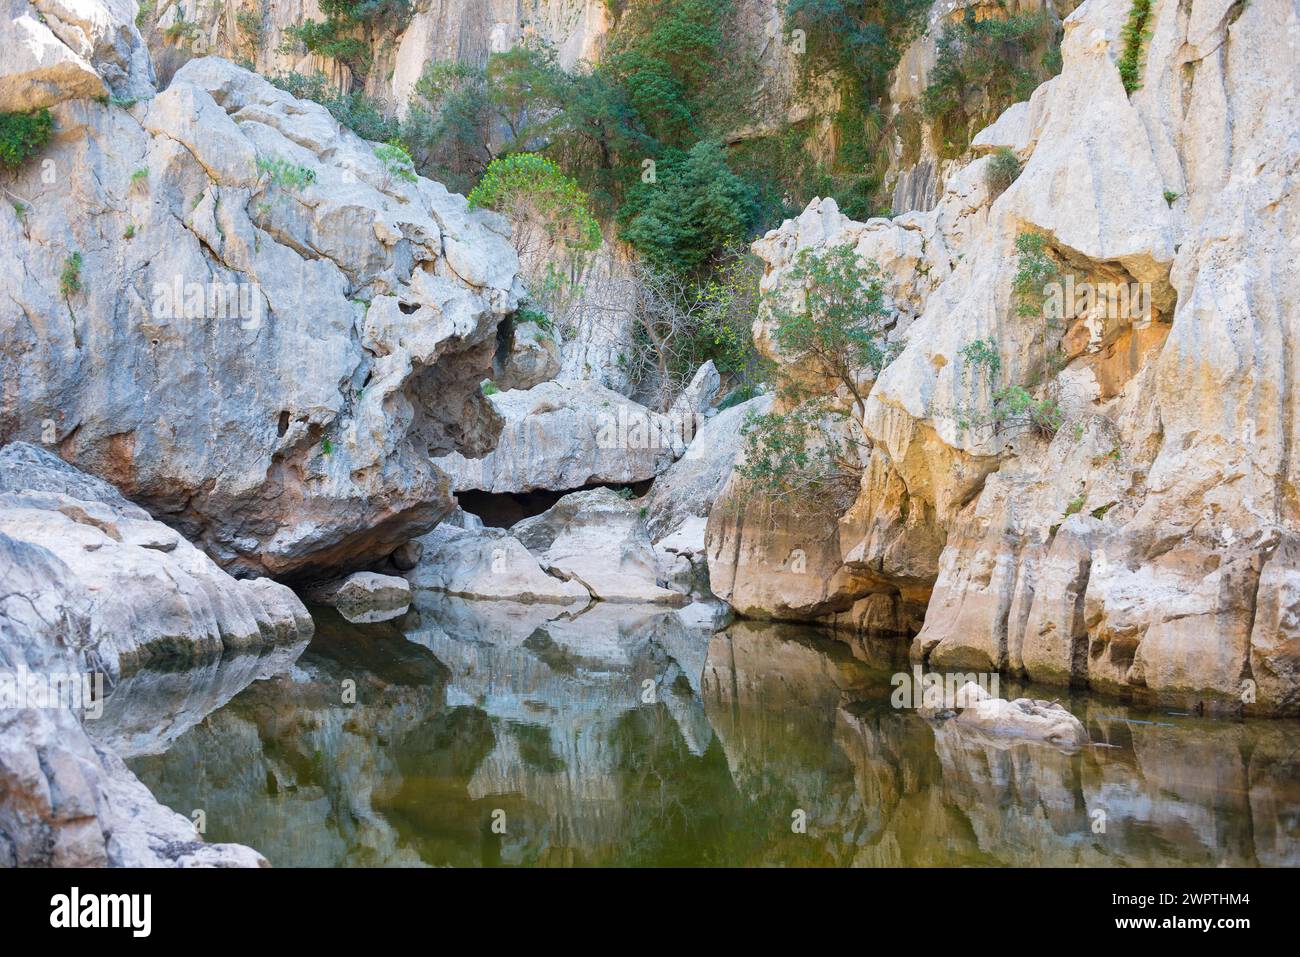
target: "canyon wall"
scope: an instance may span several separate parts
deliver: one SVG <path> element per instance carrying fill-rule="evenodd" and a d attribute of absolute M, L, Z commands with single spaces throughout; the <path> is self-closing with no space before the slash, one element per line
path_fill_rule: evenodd
<path fill-rule="evenodd" d="M 900 352 L 873 384 L 860 425 L 867 447 L 859 492 L 834 523 L 817 507 L 764 516 L 736 490 L 710 517 L 710 574 L 721 595 L 745 611 L 904 631 L 925 611 L 912 654 L 937 666 L 1009 670 L 1039 680 L 1266 713 L 1300 712 L 1300 639 L 1297 622 L 1294 327 L 1300 282 L 1289 265 L 1296 247 L 1297 3 L 1155 2 L 1135 93 L 1126 92 L 1117 65 L 1129 4 L 1123 0 L 1089 0 L 1065 19 L 1064 70 L 974 139 L 977 153 L 1009 148 L 1024 165 L 1017 179 L 1000 195 L 989 187 L 986 154 L 950 174 L 934 210 L 864 223 L 850 222 L 826 199 L 754 244 L 767 263 L 766 287 L 777 289 L 797 250 L 848 243 L 883 267 Z M 1151 308 L 1135 322 L 1097 307 L 1045 333 L 1042 313 L 1025 315 L 1014 287 L 1025 233 L 1040 234 L 1050 262 L 1082 283 L 1148 284 Z M 970 426 L 995 421 L 995 391 L 1011 384 L 1060 407 L 1056 429 Z M 996 349 L 1000 379 L 972 359 L 976 341 Z M 760 346 L 769 338 L 761 316 L 754 329 Z"/>

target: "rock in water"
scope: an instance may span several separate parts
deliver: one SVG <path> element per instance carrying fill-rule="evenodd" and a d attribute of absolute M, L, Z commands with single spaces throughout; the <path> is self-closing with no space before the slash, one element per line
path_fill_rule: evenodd
<path fill-rule="evenodd" d="M 552 574 L 579 582 L 598 600 L 613 602 L 642 602 L 680 605 L 688 602 L 685 594 L 667 588 L 641 514 L 642 506 L 605 487 L 566 495 L 546 512 L 517 523 L 510 531 Z"/>
<path fill-rule="evenodd" d="M 47 451 L 24 443 L 13 443 L 0 449 L 0 530 L 11 540 L 35 547 L 59 560 L 59 580 L 46 585 L 87 597 L 85 634 L 74 641 L 88 669 L 104 671 L 110 683 L 149 660 L 198 662 L 228 653 L 309 638 L 313 624 L 300 600 L 286 587 L 269 580 L 236 580 L 178 534 L 123 498 L 110 484 L 75 469 Z"/>
<path fill-rule="evenodd" d="M 21 668 L 45 682 L 58 675 L 64 690 L 52 700 L 24 698 L 0 709 L 0 866 L 255 866 L 267 863 L 257 852 L 239 845 L 205 845 L 191 821 L 159 804 L 114 753 L 88 739 L 81 720 L 94 718 L 93 702 L 67 698 L 68 680 L 99 674 L 108 688 L 148 661 L 201 661 L 259 646 L 306 640 L 313 626 L 301 602 L 285 587 L 269 581 L 236 581 L 171 529 L 156 522 L 103 481 L 81 473 L 42 449 L 16 442 L 0 450 L 0 579 L 6 586 L 0 600 L 0 657 L 10 678 Z"/>
<path fill-rule="evenodd" d="M 403 578 L 367 571 L 352 574 L 346 578 L 310 589 L 306 594 L 309 599 L 331 605 L 348 621 L 356 623 L 381 621 L 401 615 L 409 607 L 411 595 L 409 583 Z"/>
<path fill-rule="evenodd" d="M 51 108 L 58 134 L 35 161 L 8 175 L 7 189 L 24 199 L 24 214 L 0 216 L 0 272 L 7 277 L 0 303 L 0 439 L 40 442 L 166 520 L 233 573 L 307 578 L 365 566 L 429 529 L 454 505 L 445 479 L 428 456 L 485 453 L 496 438 L 500 420 L 478 387 L 490 371 L 498 324 L 518 303 L 517 259 L 503 219 L 375 155 L 375 147 L 339 125 L 323 107 L 281 91 L 257 75 L 217 58 L 200 58 L 180 68 L 166 91 L 128 107 L 86 99 L 79 85 L 66 88 Z M 40 80 L 8 57 L 0 70 L 0 91 Z M 44 160 L 59 172 L 53 183 L 41 177 Z M 115 36 L 121 44 L 139 37 L 131 26 Z"/>

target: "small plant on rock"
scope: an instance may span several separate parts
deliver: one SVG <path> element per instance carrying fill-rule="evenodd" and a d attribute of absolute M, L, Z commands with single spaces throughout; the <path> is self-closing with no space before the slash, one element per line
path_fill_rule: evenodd
<path fill-rule="evenodd" d="M 48 109 L 27 113 L 0 113 L 0 168 L 17 169 L 46 144 L 53 132 L 53 122 Z"/>

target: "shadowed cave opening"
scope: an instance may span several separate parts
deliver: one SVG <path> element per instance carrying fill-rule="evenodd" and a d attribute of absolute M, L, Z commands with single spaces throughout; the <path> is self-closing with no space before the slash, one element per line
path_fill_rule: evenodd
<path fill-rule="evenodd" d="M 549 509 L 565 496 L 575 492 L 604 487 L 617 491 L 627 489 L 638 499 L 649 491 L 653 483 L 653 478 L 641 481 L 629 483 L 592 483 L 576 488 L 556 491 L 543 489 L 520 493 L 494 493 L 477 490 L 466 490 L 456 494 L 460 506 L 464 511 L 476 515 L 489 527 L 508 528 L 525 518 L 541 514 Z"/>

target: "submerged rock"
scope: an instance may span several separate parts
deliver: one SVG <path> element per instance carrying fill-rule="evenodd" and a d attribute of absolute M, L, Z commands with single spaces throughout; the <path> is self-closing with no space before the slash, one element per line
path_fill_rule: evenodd
<path fill-rule="evenodd" d="M 411 595 L 409 583 L 404 578 L 367 571 L 353 574 L 344 579 L 316 586 L 308 591 L 308 597 L 312 600 L 333 606 L 347 621 L 355 623 L 376 622 L 399 616 L 409 608 Z"/>
<path fill-rule="evenodd" d="M 1067 749 L 1077 749 L 1088 743 L 1089 738 L 1083 723 L 1059 703 L 1027 698 L 1008 700 L 994 696 L 974 682 L 967 682 L 938 710 L 919 709 L 918 713 L 927 718 L 951 718 L 962 731 L 971 731 L 996 737 L 1024 738 L 1043 741 Z"/>

